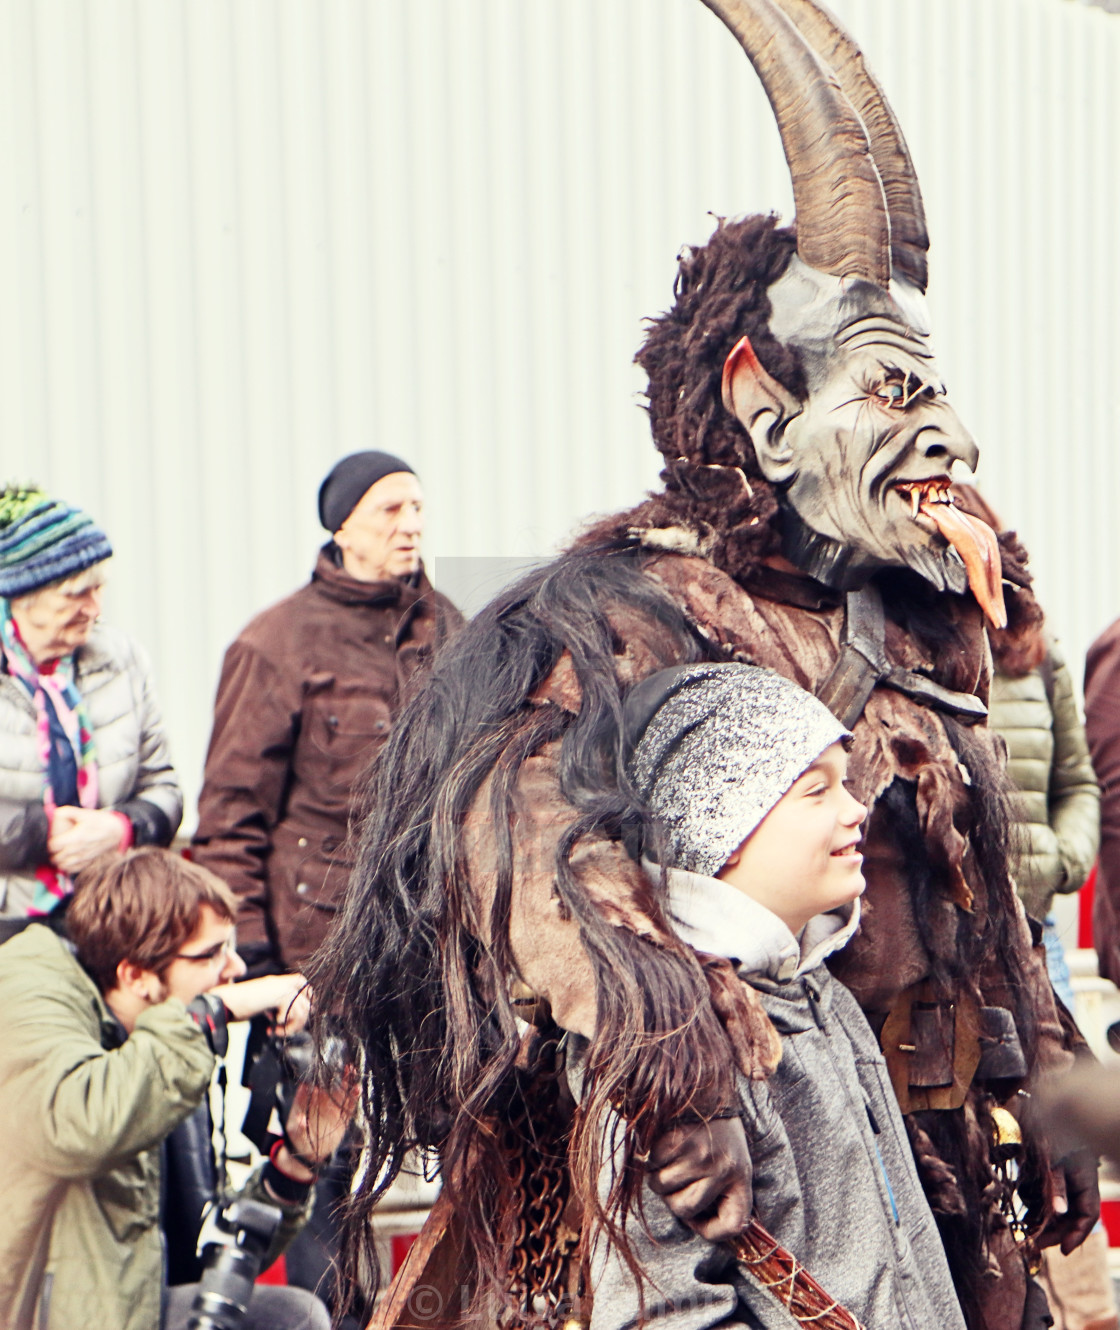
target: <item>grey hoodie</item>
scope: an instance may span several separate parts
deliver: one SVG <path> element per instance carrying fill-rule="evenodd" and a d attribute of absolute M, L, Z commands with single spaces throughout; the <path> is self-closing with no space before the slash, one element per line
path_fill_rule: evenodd
<path fill-rule="evenodd" d="M 905 1130 L 876 1039 L 853 997 L 824 967 L 825 958 L 846 944 L 858 925 L 859 901 L 812 919 L 798 940 L 774 914 L 720 879 L 669 870 L 670 909 L 680 935 L 699 951 L 734 959 L 742 978 L 756 989 L 783 1042 L 782 1063 L 768 1082 L 739 1081 L 740 1097 L 754 1171 L 755 1212 L 762 1223 L 867 1330 L 965 1330 L 937 1229 L 917 1177 Z M 797 1323 L 772 1295 L 740 1270 L 727 1249 L 707 1242 L 674 1218 L 660 1198 L 647 1189 L 643 1202 L 649 1234 L 636 1219 L 628 1225 L 634 1251 L 647 1277 L 644 1320 L 669 1330 L 696 1330 L 732 1321 L 768 1330 L 788 1330 Z M 594 1305 L 592 1330 L 621 1330 L 640 1322 L 638 1290 L 624 1262 L 602 1243 L 593 1254 Z M 647 872 L 656 879 L 660 870 L 647 864 Z"/>

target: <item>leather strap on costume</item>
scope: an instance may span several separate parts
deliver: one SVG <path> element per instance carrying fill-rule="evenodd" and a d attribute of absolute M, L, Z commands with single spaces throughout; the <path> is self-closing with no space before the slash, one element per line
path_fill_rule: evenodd
<path fill-rule="evenodd" d="M 978 1005 L 967 993 L 947 996 L 927 979 L 903 991 L 894 1003 L 881 1031 L 880 1042 L 900 1109 L 904 1113 L 927 1109 L 956 1109 L 963 1105 L 980 1060 Z"/>
<path fill-rule="evenodd" d="M 817 691 L 817 695 L 847 729 L 851 729 L 859 719 L 875 685 L 885 678 L 891 668 L 885 654 L 885 618 L 881 597 L 877 589 L 869 585 L 847 594 L 841 652 L 831 673 Z"/>
<path fill-rule="evenodd" d="M 858 590 L 848 592 L 845 603 L 845 621 L 840 654 L 831 673 L 817 691 L 817 696 L 847 728 L 851 729 L 859 719 L 874 687 L 880 684 L 896 689 L 924 704 L 971 721 L 983 720 L 987 715 L 987 708 L 976 695 L 950 690 L 921 674 L 890 664 L 885 652 L 885 616 L 880 592 L 871 582 Z"/>
<path fill-rule="evenodd" d="M 980 1006 L 969 994 L 958 992 L 949 996 L 927 979 L 902 992 L 895 1002 L 883 1026 L 880 1041 L 901 1112 L 952 1109 L 962 1106 L 972 1081 L 1016 1081 L 1025 1078 L 1028 1070 L 1011 1011 L 999 1006 Z"/>

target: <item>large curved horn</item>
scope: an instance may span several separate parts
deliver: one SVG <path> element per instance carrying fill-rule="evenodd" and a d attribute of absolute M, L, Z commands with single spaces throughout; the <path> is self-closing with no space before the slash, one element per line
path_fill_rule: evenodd
<path fill-rule="evenodd" d="M 886 200 L 861 119 L 841 89 L 834 73 L 824 65 L 789 18 L 773 0 L 702 0 L 737 37 L 761 81 L 775 114 L 793 184 L 799 255 L 810 266 L 835 276 L 858 276 L 887 288 L 891 270 L 890 225 Z"/>
<path fill-rule="evenodd" d="M 889 214 L 893 268 L 924 292 L 928 281 L 927 253 L 929 242 L 918 178 L 899 124 L 878 81 L 868 69 L 858 46 L 827 9 L 811 0 L 775 0 L 826 66 L 836 74 L 839 84 L 864 124 L 874 162 L 881 178 Z"/>

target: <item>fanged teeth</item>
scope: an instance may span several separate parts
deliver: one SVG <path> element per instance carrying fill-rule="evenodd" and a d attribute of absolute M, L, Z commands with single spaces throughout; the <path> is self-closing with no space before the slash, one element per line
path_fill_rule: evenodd
<path fill-rule="evenodd" d="M 948 482 L 940 481 L 936 482 L 911 484 L 907 488 L 909 493 L 912 519 L 917 517 L 923 503 L 931 504 L 940 503 L 952 505 L 953 501 Z"/>

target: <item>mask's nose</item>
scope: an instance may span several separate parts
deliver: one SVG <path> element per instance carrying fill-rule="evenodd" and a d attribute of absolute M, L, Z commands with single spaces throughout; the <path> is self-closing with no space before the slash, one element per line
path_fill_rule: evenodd
<path fill-rule="evenodd" d="M 943 402 L 938 402 L 935 407 L 936 415 L 928 426 L 923 427 L 915 442 L 916 449 L 923 457 L 944 462 L 947 471 L 956 460 L 962 461 L 974 472 L 979 459 L 979 449 L 974 439 L 961 422 L 952 407 Z"/>

